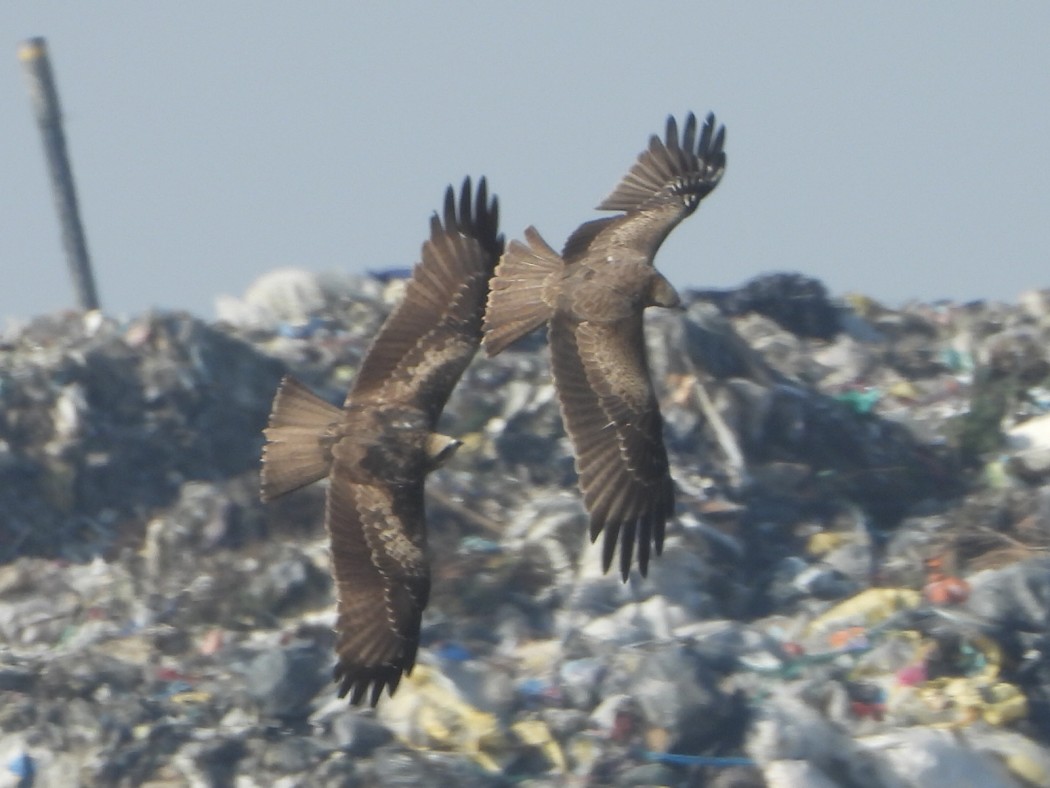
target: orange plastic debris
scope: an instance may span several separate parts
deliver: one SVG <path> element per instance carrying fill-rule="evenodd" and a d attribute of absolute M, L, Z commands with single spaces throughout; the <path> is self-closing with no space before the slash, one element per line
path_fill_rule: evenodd
<path fill-rule="evenodd" d="M 961 604 L 968 599 L 970 592 L 969 584 L 963 579 L 952 576 L 947 576 L 941 579 L 931 581 L 924 588 L 924 596 L 932 604 L 938 606 L 944 606 Z"/>
<path fill-rule="evenodd" d="M 854 626 L 832 632 L 827 637 L 829 645 L 834 649 L 843 649 L 855 642 L 859 641 L 865 636 L 866 630 L 864 627 Z"/>

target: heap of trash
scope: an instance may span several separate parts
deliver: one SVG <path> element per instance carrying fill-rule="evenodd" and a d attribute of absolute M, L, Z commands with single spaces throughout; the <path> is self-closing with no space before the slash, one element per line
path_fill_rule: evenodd
<path fill-rule="evenodd" d="M 270 402 L 282 373 L 291 372 L 331 401 L 341 402 L 369 342 L 404 287 L 398 271 L 360 277 L 279 271 L 262 278 L 242 299 L 222 298 L 214 324 L 180 313 L 152 313 L 121 321 L 96 312 L 47 315 L 5 332 L 0 346 L 0 786 L 180 786 L 649 785 L 672 786 L 1050 786 L 1050 290 L 1025 293 L 1016 304 L 937 302 L 890 309 L 862 296 L 830 297 L 821 283 L 795 274 L 766 275 L 729 292 L 692 291 L 686 312 L 647 311 L 647 338 L 679 500 L 662 555 L 651 562 L 648 578 L 601 574 L 599 549 L 591 544 L 540 333 L 491 360 L 479 353 L 448 403 L 440 429 L 464 441 L 454 459 L 427 479 L 433 586 L 416 670 L 372 710 L 337 699 L 332 679 L 335 609 L 320 484 L 263 506 L 258 498 L 258 460 Z"/>

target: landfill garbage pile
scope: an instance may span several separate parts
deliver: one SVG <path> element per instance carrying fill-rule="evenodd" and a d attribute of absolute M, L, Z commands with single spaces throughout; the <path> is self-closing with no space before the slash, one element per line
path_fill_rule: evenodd
<path fill-rule="evenodd" d="M 757 279 L 730 296 L 695 293 L 684 314 L 648 310 L 647 336 L 679 501 L 664 549 L 645 578 L 600 574 L 600 547 L 591 546 L 541 335 L 531 337 L 492 360 L 477 356 L 447 406 L 440 429 L 465 442 L 453 460 L 427 480 L 433 587 L 416 670 L 374 710 L 349 707 L 332 685 L 335 608 L 319 485 L 264 506 L 258 500 L 258 455 L 271 397 L 286 370 L 340 403 L 369 342 L 401 291 L 397 276 L 341 277 L 282 271 L 261 279 L 242 299 L 224 299 L 214 325 L 183 314 L 151 314 L 121 322 L 95 313 L 46 316 L 3 336 L 0 353 L 0 786 L 135 785 L 268 786 L 551 785 L 784 786 L 1033 786 L 1050 784 L 1050 552 L 1050 293 L 1029 292 L 1016 305 L 938 303 L 888 309 L 860 296 L 832 301 L 819 283 L 797 277 Z M 778 291 L 796 302 L 776 307 Z"/>
<path fill-rule="evenodd" d="M 185 481 L 226 479 L 255 470 L 273 387 L 280 378 L 282 365 L 229 334 L 182 314 L 150 314 L 121 326 L 95 311 L 84 315 L 72 313 L 38 318 L 0 345 L 0 509 L 3 513 L 0 561 L 23 555 L 83 561 L 114 546 L 114 540 L 140 529 L 152 511 L 170 504 Z"/>
<path fill-rule="evenodd" d="M 838 311 L 821 281 L 795 273 L 782 272 L 758 277 L 737 288 L 729 290 L 693 290 L 690 294 L 692 298 L 713 303 L 724 315 L 735 316 L 751 313 L 761 314 L 773 320 L 782 327 L 800 336 L 831 339 L 840 331 Z"/>

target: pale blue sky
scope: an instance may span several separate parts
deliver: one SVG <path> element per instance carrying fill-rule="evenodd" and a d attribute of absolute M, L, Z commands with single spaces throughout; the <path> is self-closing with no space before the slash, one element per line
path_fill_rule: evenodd
<path fill-rule="evenodd" d="M 1014 298 L 1026 288 L 1050 284 L 1050 3 L 705 3 L 569 2 L 489 3 L 68 2 L 7 0 L 0 12 L 8 54 L 0 75 L 0 273 L 0 319 L 65 308 L 73 301 L 38 138 L 16 53 L 22 38 L 46 36 L 57 78 L 81 205 L 103 306 L 110 313 L 134 314 L 156 305 L 211 316 L 216 294 L 240 295 L 262 273 L 284 266 L 355 271 L 412 264 L 446 183 L 485 173 L 501 199 L 505 232 L 514 238 L 532 223 L 557 247 L 616 183 L 667 115 L 714 110 L 727 126 L 728 168 L 722 184 L 667 241 L 656 262 L 677 286 L 732 286 L 766 270 L 798 270 L 823 279 L 833 293 L 860 291 L 894 304 L 910 298 Z"/>

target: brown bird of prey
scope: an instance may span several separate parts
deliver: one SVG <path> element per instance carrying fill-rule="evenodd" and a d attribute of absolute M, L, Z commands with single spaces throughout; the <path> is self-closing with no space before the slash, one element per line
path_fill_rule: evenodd
<path fill-rule="evenodd" d="M 526 243 L 511 242 L 495 273 L 485 316 L 485 348 L 493 356 L 527 333 L 547 322 L 553 373 L 565 426 L 574 446 L 576 469 L 589 518 L 591 541 L 604 531 L 603 570 L 608 571 L 619 539 L 621 576 L 627 580 L 636 539 L 639 571 L 646 575 L 651 548 L 661 553 L 666 522 L 674 513 L 674 489 L 662 436 L 662 420 L 648 370 L 643 329 L 643 310 L 648 306 L 680 307 L 680 298 L 670 283 L 653 267 L 653 258 L 664 239 L 718 184 L 725 169 L 724 127 L 717 128 L 712 114 L 699 129 L 695 116 L 689 113 L 680 136 L 675 118 L 669 116 L 664 140 L 654 135 L 627 175 L 597 209 L 624 212 L 620 215 L 586 222 L 573 232 L 559 256 L 532 226 L 525 231 Z"/>
<path fill-rule="evenodd" d="M 356 705 L 366 698 L 374 707 L 385 686 L 392 695 L 404 674 L 412 672 L 418 648 L 422 613 L 428 601 L 430 585 L 424 505 L 424 476 L 451 456 L 461 443 L 434 430 L 453 388 L 480 345 L 484 306 L 490 278 L 503 249 L 503 237 L 498 234 L 498 201 L 488 198 L 485 178 L 481 179 L 474 199 L 469 178 L 463 184 L 457 205 L 452 186 L 446 192 L 442 217 L 432 216 L 429 235 L 401 302 L 384 323 L 366 355 L 341 409 L 322 399 L 286 375 L 275 397 L 262 458 L 262 498 L 267 501 L 328 476 L 325 519 L 338 598 L 337 643 L 338 663 L 334 671 L 340 694 Z"/>

